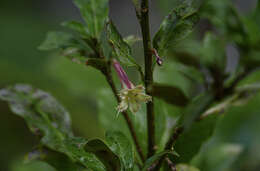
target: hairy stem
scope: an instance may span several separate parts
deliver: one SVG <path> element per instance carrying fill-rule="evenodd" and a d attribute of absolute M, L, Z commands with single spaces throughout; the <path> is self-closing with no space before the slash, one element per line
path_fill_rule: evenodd
<path fill-rule="evenodd" d="M 153 76 L 152 61 L 153 63 L 152 56 L 152 49 L 150 32 L 149 15 L 149 0 L 142 0 L 141 7 L 141 14 L 140 18 L 139 18 L 142 31 L 143 41 L 144 52 L 145 62 L 145 83 L 146 93 L 151 96 L 151 91 L 150 93 L 149 88 L 153 83 Z M 153 99 L 152 101 L 147 103 L 147 117 L 148 137 L 148 157 L 152 156 L 155 152 L 156 148 L 155 147 L 155 121 L 154 110 L 154 106 Z"/>
<path fill-rule="evenodd" d="M 143 163 L 145 160 L 145 158 L 140 145 L 138 142 L 137 136 L 135 131 L 134 128 L 133 124 L 126 111 L 122 112 L 123 115 L 128 127 L 135 144 L 136 149 Z M 120 102 L 120 98 L 119 98 L 117 90 L 111 74 L 111 66 L 112 65 L 108 64 L 106 72 L 104 72 L 104 74 L 108 83 L 110 86 L 116 99 L 119 104 Z"/>

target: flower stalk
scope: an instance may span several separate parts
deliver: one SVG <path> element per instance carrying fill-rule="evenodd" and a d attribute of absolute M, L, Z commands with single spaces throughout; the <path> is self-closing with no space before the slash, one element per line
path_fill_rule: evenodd
<path fill-rule="evenodd" d="M 143 163 L 145 160 L 145 158 L 141 147 L 138 141 L 136 133 L 132 122 L 128 115 L 127 111 L 123 111 L 122 113 L 124 118 L 126 122 L 132 137 L 137 151 Z M 119 104 L 120 102 L 120 98 L 117 91 L 116 87 L 111 74 L 111 63 L 109 62 L 106 68 L 107 68 L 105 73 L 104 71 L 104 74 L 108 83 L 109 84 L 116 99 Z"/>

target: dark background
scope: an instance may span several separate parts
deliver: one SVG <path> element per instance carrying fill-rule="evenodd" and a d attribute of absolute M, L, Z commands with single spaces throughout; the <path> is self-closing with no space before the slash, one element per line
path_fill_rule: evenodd
<path fill-rule="evenodd" d="M 37 48 L 45 37 L 47 31 L 54 30 L 62 30 L 60 23 L 67 20 L 75 19 L 80 20 L 80 16 L 79 12 L 72 2 L 72 0 L 4 0 L 0 0 L 0 88 L 10 84 L 19 83 L 28 83 L 52 93 L 60 101 L 64 104 L 71 113 L 74 129 L 76 134 L 87 138 L 99 137 L 103 137 L 104 131 L 99 125 L 97 119 L 97 100 L 94 93 L 106 84 L 103 77 L 93 69 L 88 68 L 70 63 L 68 60 L 58 57 L 53 54 L 38 51 Z M 0 171 L 16 170 L 17 163 L 22 157 L 36 145 L 38 141 L 30 132 L 22 119 L 12 114 L 8 108 L 7 104 L 1 101 L 0 106 Z M 130 0 L 110 0 L 110 15 L 122 34 L 126 36 L 131 34 L 140 35 L 140 30 L 135 15 L 134 9 Z M 151 20 L 152 34 L 158 29 L 160 22 L 165 14 L 174 7 L 174 3 L 170 0 L 152 0 Z M 236 0 L 235 3 L 237 8 L 243 13 L 245 13 L 255 6 L 256 0 Z M 140 48 L 136 48 L 136 54 L 141 55 Z M 255 124 L 253 117 L 248 123 Z M 257 145 L 256 150 L 260 152 Z"/>

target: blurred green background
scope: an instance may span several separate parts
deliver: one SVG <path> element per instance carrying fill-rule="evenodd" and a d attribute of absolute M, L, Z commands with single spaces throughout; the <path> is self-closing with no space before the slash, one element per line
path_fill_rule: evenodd
<path fill-rule="evenodd" d="M 100 88 L 107 86 L 105 80 L 98 72 L 93 69 L 71 63 L 71 62 L 52 53 L 46 53 L 38 51 L 37 47 L 45 37 L 47 31 L 65 29 L 60 26 L 61 22 L 72 19 L 76 19 L 80 20 L 80 14 L 73 4 L 71 0 L 18 0 L 14 1 L 6 0 L 0 0 L 0 88 L 10 84 L 21 83 L 27 83 L 50 92 L 54 96 L 70 111 L 74 130 L 77 135 L 89 138 L 104 137 L 104 132 L 97 119 L 97 111 L 98 112 L 96 95 Z M 259 105 L 260 101 L 260 93 L 246 105 L 241 107 L 234 107 L 229 110 L 227 115 L 220 120 L 213 138 L 203 147 L 204 152 L 197 156 L 198 163 L 194 158 L 194 164 L 204 168 L 204 170 L 212 170 L 217 171 L 226 170 L 225 166 L 221 165 L 224 168 L 218 168 L 220 162 L 234 162 L 237 168 L 244 168 L 248 170 L 256 171 L 260 170 L 260 109 Z M 38 140 L 32 135 L 22 119 L 12 114 L 8 108 L 7 104 L 1 101 L 0 106 L 1 117 L 0 122 L 0 171 L 28 171 L 20 166 L 20 161 L 24 156 L 28 152 L 37 144 Z M 110 0 L 111 11 L 110 15 L 123 35 L 129 35 L 131 34 L 140 35 L 140 31 L 135 17 L 135 13 L 130 0 Z M 174 7 L 173 1 L 167 0 L 152 0 L 152 5 L 151 24 L 153 33 L 157 30 L 163 17 L 168 11 Z M 246 12 L 255 6 L 256 1 L 237 0 L 235 3 L 237 8 L 242 12 Z M 43 170 L 52 170 L 40 163 L 35 164 L 41 166 Z M 134 54 L 142 55 L 140 50 L 137 46 Z M 233 153 L 239 153 L 238 157 L 232 158 Z M 219 154 L 215 152 L 223 150 L 223 155 Z M 259 79 L 258 75 L 250 79 Z M 227 152 L 231 158 L 225 158 Z M 30 166 L 31 170 L 35 170 L 34 166 Z M 210 158 L 216 159 L 211 161 Z M 211 166 L 215 166 L 214 170 Z"/>

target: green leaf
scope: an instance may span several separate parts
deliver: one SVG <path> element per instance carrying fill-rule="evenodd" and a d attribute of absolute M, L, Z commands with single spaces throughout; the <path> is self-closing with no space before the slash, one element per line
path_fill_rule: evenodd
<path fill-rule="evenodd" d="M 108 17 L 108 0 L 75 0 L 76 7 L 77 6 L 80 10 L 81 14 L 83 17 L 87 25 L 88 33 L 90 35 L 94 37 L 99 38 L 100 34 L 102 31 L 105 25 L 105 22 Z"/>
<path fill-rule="evenodd" d="M 52 166 L 45 162 L 39 161 L 31 161 L 33 162 L 25 163 L 20 162 L 18 163 L 14 166 L 13 166 L 11 170 L 14 171 L 36 171 L 34 170 L 41 171 L 60 171 L 58 170 L 57 170 Z"/>
<path fill-rule="evenodd" d="M 187 107 L 185 109 L 183 114 L 178 122 L 179 122 L 178 125 L 184 127 L 184 129 L 185 131 L 190 129 L 193 123 L 198 119 L 200 115 L 207 110 L 209 106 L 213 103 L 214 97 L 211 92 L 204 92 L 206 93 L 202 94 L 191 101 Z"/>
<path fill-rule="evenodd" d="M 139 0 L 132 0 L 133 3 L 136 9 L 139 9 L 140 7 Z"/>
<path fill-rule="evenodd" d="M 78 64 L 82 64 L 85 65 L 88 60 L 88 58 L 84 56 L 83 56 L 82 52 L 79 48 L 73 47 L 69 47 L 63 50 L 62 51 L 60 55 L 64 57 L 65 57 L 73 62 Z"/>
<path fill-rule="evenodd" d="M 254 14 L 254 18 L 258 26 L 260 26 L 260 1 L 258 0 L 256 8 Z"/>
<path fill-rule="evenodd" d="M 126 137 L 125 135 L 120 132 L 107 132 L 106 135 L 106 140 L 110 148 L 113 152 L 119 156 L 121 162 L 121 166 L 125 167 L 124 168 L 123 170 L 133 170 L 134 164 L 134 150 L 131 143 L 130 142 Z"/>
<path fill-rule="evenodd" d="M 133 140 L 130 134 L 129 129 L 125 123 L 125 119 L 123 115 L 124 114 L 117 114 L 116 108 L 118 104 L 113 94 L 109 88 L 103 88 L 98 91 L 98 103 L 99 113 L 98 118 L 100 122 L 101 125 L 108 131 L 118 132 L 119 131 L 126 135 L 129 140 Z M 146 120 L 146 113 L 145 104 L 143 104 L 141 108 L 137 113 L 133 114 L 129 112 L 128 116 L 131 120 L 134 126 L 137 136 L 138 141 L 145 154 L 146 154 L 147 145 L 147 141 L 143 141 L 143 139 L 147 139 L 147 127 Z M 131 141 L 133 145 L 133 143 L 135 142 Z"/>
<path fill-rule="evenodd" d="M 81 22 L 75 21 L 66 21 L 68 22 L 64 22 L 63 21 L 62 26 L 64 26 L 77 32 L 81 34 L 83 37 L 87 38 L 91 37 L 90 36 L 87 31 L 87 29 Z"/>
<path fill-rule="evenodd" d="M 194 81 L 192 80 L 194 79 L 199 80 L 200 80 L 200 77 L 196 76 L 195 77 L 193 76 L 195 73 L 193 69 L 192 71 L 193 68 L 185 66 L 181 64 L 174 61 L 172 61 L 169 59 L 165 59 L 165 61 L 163 67 L 157 67 L 155 68 L 154 79 L 156 83 L 158 83 L 175 87 L 179 88 L 184 93 L 186 97 L 190 97 L 189 98 L 194 96 L 194 91 L 196 91 L 196 85 Z M 186 76 L 188 73 L 189 77 Z M 192 79 L 189 78 L 194 78 Z"/>
<path fill-rule="evenodd" d="M 43 43 L 37 48 L 40 50 L 53 50 L 63 48 L 65 48 L 69 46 L 74 45 L 74 39 L 72 35 L 68 33 L 62 32 L 58 32 L 52 31 L 47 33 L 47 36 Z"/>
<path fill-rule="evenodd" d="M 29 153 L 28 154 L 26 158 L 25 163 L 30 163 L 36 161 L 42 161 L 47 163 L 54 167 L 55 169 L 65 171 L 71 171 L 75 170 L 78 171 L 82 171 L 86 169 L 81 165 L 77 163 L 73 163 L 67 156 L 63 154 L 46 148 L 40 147 L 34 150 Z"/>
<path fill-rule="evenodd" d="M 85 64 L 89 66 L 91 66 L 103 72 L 107 69 L 106 68 L 107 64 L 105 60 L 101 59 L 94 58 L 90 58 L 90 60 L 89 58 Z"/>
<path fill-rule="evenodd" d="M 217 27 L 218 31 L 223 34 L 224 34 L 225 38 L 226 38 L 230 39 L 243 46 L 247 44 L 247 36 L 248 36 L 245 30 L 239 14 L 233 5 L 231 1 L 221 0 L 217 1 L 211 0 L 207 0 L 209 1 L 205 1 L 201 8 L 201 14 L 203 18 L 205 18 L 209 19 L 212 24 Z"/>
<path fill-rule="evenodd" d="M 136 36 L 132 35 L 125 37 L 124 40 L 127 44 L 131 46 L 138 42 L 139 41 L 143 40 L 142 39 Z"/>
<path fill-rule="evenodd" d="M 189 5 L 188 3 L 184 2 L 184 3 L 172 11 L 164 20 L 161 25 L 159 30 L 156 34 L 153 40 L 153 47 L 157 49 L 159 54 L 163 56 L 166 50 L 171 47 L 176 45 L 179 41 L 183 40 L 186 36 L 190 34 L 195 26 L 198 22 L 199 20 L 199 16 L 196 10 Z"/>
<path fill-rule="evenodd" d="M 167 118 L 168 120 L 165 110 L 165 106 L 164 102 L 158 99 L 154 98 L 155 122 L 155 136 L 156 144 L 158 148 L 157 149 L 158 151 L 162 151 L 166 142 L 168 138 L 168 132 L 167 130 L 168 122 Z"/>
<path fill-rule="evenodd" d="M 217 120 L 217 116 L 216 115 L 212 115 L 198 122 L 193 123 L 188 130 L 184 131 L 178 138 L 174 146 L 173 145 L 174 150 L 176 150 L 180 156 L 179 158 L 174 158 L 175 163 L 189 163 L 194 156 L 198 153 L 201 147 L 213 134 Z"/>
<path fill-rule="evenodd" d="M 99 70 L 103 70 L 105 66 L 105 61 L 101 59 L 97 59 L 97 57 L 89 48 L 86 43 L 85 44 L 83 40 L 77 38 L 70 34 L 62 32 L 49 32 L 46 39 L 39 48 L 41 50 L 54 50 L 56 49 L 61 50 L 60 55 L 67 58 L 73 62 L 78 64 L 87 65 L 91 66 Z"/>
<path fill-rule="evenodd" d="M 174 126 L 179 118 L 183 109 L 181 108 L 167 103 L 162 100 L 155 98 L 154 98 L 155 118 L 155 136 L 157 148 L 157 151 L 163 151 L 168 140 L 171 135 L 171 131 L 170 131 Z"/>
<path fill-rule="evenodd" d="M 199 69 L 200 67 L 200 63 L 199 59 L 200 61 L 199 57 L 196 56 L 188 52 L 184 51 L 174 51 L 173 54 L 174 52 L 173 56 L 174 54 L 174 59 L 183 64 L 189 66 L 196 68 L 198 68 Z"/>
<path fill-rule="evenodd" d="M 186 164 L 180 164 L 176 165 L 176 167 L 177 171 L 201 171 L 197 168 Z"/>
<path fill-rule="evenodd" d="M 105 165 L 107 170 L 116 171 L 122 170 L 120 169 L 124 167 L 125 166 L 120 166 L 120 161 L 119 157 L 114 154 L 104 142 L 98 139 L 96 139 L 88 141 L 86 145 L 85 146 L 85 150 L 88 152 L 94 153 Z"/>
<path fill-rule="evenodd" d="M 211 32 L 207 32 L 205 36 L 203 41 L 203 45 L 201 49 L 201 63 L 205 66 L 209 67 L 213 72 L 220 71 L 218 72 L 223 73 L 225 72 L 226 64 L 226 58 L 225 47 L 226 45 L 224 41 L 220 39 L 212 33 Z"/>
<path fill-rule="evenodd" d="M 189 100 L 183 92 L 179 88 L 172 86 L 165 85 L 161 84 L 153 84 L 152 89 L 152 95 L 156 97 L 160 98 L 171 104 L 179 106 L 186 106 L 188 104 Z"/>
<path fill-rule="evenodd" d="M 114 24 L 113 24 L 112 21 L 108 22 L 106 27 L 106 31 L 108 38 L 108 40 L 115 54 L 118 58 L 120 62 L 128 66 L 137 66 L 137 64 L 132 56 L 131 48 L 124 40 L 116 28 Z"/>
<path fill-rule="evenodd" d="M 260 54 L 260 50 L 251 50 L 241 58 L 241 63 L 248 68 L 251 69 L 257 68 L 260 64 L 260 60 L 259 56 Z"/>
<path fill-rule="evenodd" d="M 68 113 L 52 96 L 45 92 L 41 90 L 33 88 L 28 85 L 19 84 L 14 86 L 9 87 L 0 91 L 0 99 L 7 101 L 12 111 L 19 116 L 25 119 L 27 124 L 33 133 L 37 135 L 42 134 L 41 143 L 52 150 L 65 154 L 73 161 L 81 164 L 86 167 L 94 170 L 101 171 L 105 170 L 105 166 L 100 162 L 94 154 L 86 152 L 83 148 L 87 141 L 85 139 L 73 137 L 71 127 L 70 118 Z"/>
<path fill-rule="evenodd" d="M 232 165 L 233 164 L 234 164 L 236 160 L 243 151 L 243 146 L 238 144 L 220 143 L 221 144 L 214 145 L 214 148 L 210 148 L 205 151 L 197 156 L 196 157 L 192 162 L 192 164 L 196 166 L 202 170 L 213 171 L 225 170 L 229 170 Z"/>
<path fill-rule="evenodd" d="M 169 150 L 165 151 L 158 153 L 147 159 L 142 170 L 143 171 L 145 171 L 149 169 L 149 167 L 153 166 L 151 165 L 154 164 L 157 160 L 158 162 L 161 158 L 162 157 L 168 154 L 175 156 L 179 157 L 177 156 L 180 156 L 174 151 Z"/>

